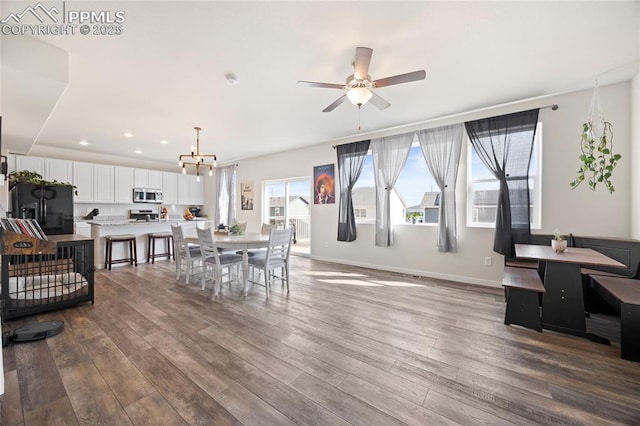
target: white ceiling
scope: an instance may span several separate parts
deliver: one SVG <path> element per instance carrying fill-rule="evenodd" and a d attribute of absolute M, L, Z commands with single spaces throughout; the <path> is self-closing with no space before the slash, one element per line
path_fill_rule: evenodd
<path fill-rule="evenodd" d="M 194 126 L 201 126 L 201 151 L 216 154 L 221 163 L 358 135 L 358 109 L 347 102 L 329 114 L 320 112 L 342 94 L 340 90 L 298 87 L 296 80 L 343 83 L 351 70 L 356 45 L 373 48 L 370 72 L 373 80 L 425 68 L 426 80 L 377 89 L 377 93 L 392 104 L 385 111 L 366 104 L 360 113 L 363 133 L 497 104 L 591 87 L 595 78 L 602 84 L 628 80 L 638 72 L 639 44 L 639 2 L 357 2 L 153 2 L 65 2 L 66 9 L 126 11 L 121 35 L 37 36 L 38 40 L 68 52 L 68 85 L 62 90 L 60 80 L 52 77 L 49 87 L 25 82 L 37 72 L 12 69 L 3 59 L 2 79 L 3 150 L 26 153 L 37 148 L 62 148 L 135 158 L 134 149 L 141 148 L 144 159 L 172 164 L 195 143 Z M 37 2 L 2 2 L 2 18 Z M 24 36 L 2 35 L 3 57 L 11 44 Z M 234 87 L 225 80 L 225 73 L 234 73 L 240 81 Z M 33 67 L 45 72 L 50 60 L 45 58 Z M 125 130 L 136 134 L 132 139 L 123 137 Z M 78 144 L 83 138 L 90 143 L 84 148 Z M 161 138 L 170 142 L 161 146 Z"/>

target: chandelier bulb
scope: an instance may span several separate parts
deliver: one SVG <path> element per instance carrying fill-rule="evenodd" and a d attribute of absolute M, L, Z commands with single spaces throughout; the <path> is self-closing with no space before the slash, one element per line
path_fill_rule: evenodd
<path fill-rule="evenodd" d="M 213 176 L 213 170 L 211 166 L 210 165 L 209 172 L 209 176 Z"/>
<path fill-rule="evenodd" d="M 183 167 L 183 161 L 181 160 L 180 159 L 178 163 L 180 167 Z"/>
<path fill-rule="evenodd" d="M 182 174 L 186 174 L 186 169 L 183 164 L 182 170 Z"/>
<path fill-rule="evenodd" d="M 201 176 L 197 175 L 196 180 L 198 182 L 200 182 L 200 177 Z"/>

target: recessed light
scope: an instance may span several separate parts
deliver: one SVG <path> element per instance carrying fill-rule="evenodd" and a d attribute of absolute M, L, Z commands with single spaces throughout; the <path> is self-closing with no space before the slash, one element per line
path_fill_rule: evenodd
<path fill-rule="evenodd" d="M 85 146 L 89 144 L 86 140 L 82 140 L 78 143 L 81 145 Z"/>
<path fill-rule="evenodd" d="M 142 150 L 140 149 L 136 149 L 134 152 L 137 154 L 142 154 Z"/>
<path fill-rule="evenodd" d="M 123 134 L 123 136 L 128 138 L 132 138 L 134 135 L 133 133 L 129 131 L 125 131 Z"/>
<path fill-rule="evenodd" d="M 162 144 L 166 144 L 170 143 L 166 140 L 164 139 L 159 142 Z"/>

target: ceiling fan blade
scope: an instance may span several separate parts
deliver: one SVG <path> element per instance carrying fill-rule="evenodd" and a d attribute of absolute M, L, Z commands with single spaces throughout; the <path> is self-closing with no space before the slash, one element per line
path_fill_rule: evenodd
<path fill-rule="evenodd" d="M 420 70 L 409 73 L 398 75 L 377 80 L 373 81 L 373 86 L 378 88 L 397 84 L 404 83 L 421 80 L 425 79 L 426 75 L 425 70 Z"/>
<path fill-rule="evenodd" d="M 356 54 L 354 64 L 354 77 L 361 80 L 364 80 L 368 78 L 368 71 L 371 59 L 372 53 L 372 49 L 365 47 L 356 47 Z"/>
<path fill-rule="evenodd" d="M 344 89 L 345 85 L 341 84 L 321 83 L 317 82 L 305 81 L 299 81 L 296 83 L 300 86 L 312 87 L 327 88 Z"/>
<path fill-rule="evenodd" d="M 371 91 L 372 95 L 370 101 L 374 106 L 381 110 L 385 109 L 390 106 L 390 103 L 375 93 Z"/>
<path fill-rule="evenodd" d="M 343 95 L 331 104 L 325 108 L 322 112 L 330 112 L 332 111 L 346 100 L 347 98 L 346 94 Z"/>

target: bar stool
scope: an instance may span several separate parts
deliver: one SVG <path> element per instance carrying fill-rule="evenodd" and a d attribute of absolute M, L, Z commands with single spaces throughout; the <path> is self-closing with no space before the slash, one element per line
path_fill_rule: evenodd
<path fill-rule="evenodd" d="M 148 234 L 148 248 L 147 263 L 155 263 L 155 258 L 160 257 L 167 256 L 168 259 L 171 260 L 173 243 L 173 237 L 171 232 L 154 232 Z M 160 253 L 156 253 L 156 240 L 166 240 L 166 252 Z M 175 259 L 175 253 L 174 256 Z"/>
<path fill-rule="evenodd" d="M 120 235 L 114 235 L 106 236 L 105 267 L 111 270 L 112 264 L 119 263 L 128 263 L 137 266 L 137 249 L 136 238 L 134 234 L 124 234 Z M 121 242 L 129 244 L 129 257 L 120 259 L 113 260 L 112 256 L 113 246 L 113 242 Z"/>

